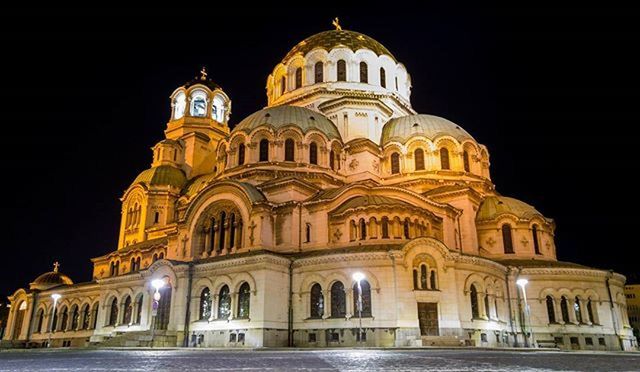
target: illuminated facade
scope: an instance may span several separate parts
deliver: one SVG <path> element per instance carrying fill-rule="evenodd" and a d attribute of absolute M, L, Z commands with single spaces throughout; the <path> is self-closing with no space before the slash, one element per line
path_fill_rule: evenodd
<path fill-rule="evenodd" d="M 132 346 L 150 344 L 150 329 L 154 327 L 158 345 L 240 346 L 405 346 L 438 345 L 517 346 L 533 343 L 583 349 L 630 349 L 636 345 L 625 313 L 624 276 L 571 263 L 557 261 L 553 221 L 524 202 L 498 194 L 490 177 L 489 151 L 460 126 L 441 117 L 416 113 L 410 104 L 412 80 L 404 65 L 376 40 L 356 32 L 337 29 L 316 34 L 297 44 L 269 74 L 266 87 L 268 105 L 230 127 L 231 99 L 204 72 L 171 94 L 171 109 L 164 140 L 154 146 L 151 167 L 140 174 L 122 195 L 122 219 L 117 250 L 94 259 L 93 281 L 75 284 L 56 269 L 11 295 L 12 309 L 4 342 L 43 344 L 51 336 L 53 346 L 94 344 Z M 164 279 L 156 316 L 152 316 L 153 279 Z M 358 271 L 365 275 L 359 291 L 352 275 Z M 53 316 L 51 293 L 62 294 Z M 523 277 L 529 281 L 524 289 L 515 284 Z M 360 313 L 364 332 L 359 334 Z M 364 303 L 357 308 L 360 292 Z"/>

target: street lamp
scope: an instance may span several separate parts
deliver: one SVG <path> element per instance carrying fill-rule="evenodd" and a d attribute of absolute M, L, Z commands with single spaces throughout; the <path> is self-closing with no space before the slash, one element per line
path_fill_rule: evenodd
<path fill-rule="evenodd" d="M 54 302 L 52 312 L 52 316 L 51 323 L 48 340 L 47 345 L 47 347 L 51 347 L 51 340 L 54 323 L 53 322 L 56 316 L 57 304 L 58 301 L 61 297 L 61 295 L 57 293 L 50 295 Z"/>
<path fill-rule="evenodd" d="M 530 314 L 529 307 L 527 301 L 526 290 L 526 286 L 528 283 L 528 279 L 521 278 L 516 281 L 516 283 L 522 290 L 524 301 L 524 307 L 525 305 L 524 314 L 524 323 L 525 323 L 523 328 L 525 333 L 524 337 L 525 339 L 525 347 L 529 347 L 529 341 L 527 335 L 527 327 L 526 318 L 529 317 L 529 333 L 533 342 L 533 335 L 532 328 L 530 324 Z"/>
<path fill-rule="evenodd" d="M 165 286 L 165 281 L 162 279 L 156 279 L 151 282 L 152 287 L 156 289 L 153 297 L 152 316 L 152 321 L 151 328 L 152 332 L 151 339 L 151 347 L 153 347 L 154 338 L 155 332 L 155 319 L 157 315 L 158 308 L 159 302 L 161 298 L 161 295 L 159 290 Z"/>
<path fill-rule="evenodd" d="M 364 278 L 365 280 L 365 275 L 361 272 L 355 272 L 352 277 L 357 283 L 358 290 L 358 294 L 357 307 L 359 315 L 359 330 L 358 339 L 361 343 L 362 341 L 362 309 L 363 305 L 362 300 L 362 293 L 361 282 Z"/>

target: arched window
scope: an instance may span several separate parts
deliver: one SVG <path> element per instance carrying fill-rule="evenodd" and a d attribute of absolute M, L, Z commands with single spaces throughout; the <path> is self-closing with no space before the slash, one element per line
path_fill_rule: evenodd
<path fill-rule="evenodd" d="M 478 292 L 474 284 L 472 284 L 470 288 L 470 297 L 472 314 L 472 318 L 475 319 L 479 318 Z"/>
<path fill-rule="evenodd" d="M 463 152 L 463 164 L 465 172 L 470 172 L 469 154 L 468 153 L 465 149 Z"/>
<path fill-rule="evenodd" d="M 97 322 L 99 307 L 99 303 L 97 302 L 92 306 L 91 315 L 91 324 L 90 328 L 94 330 L 97 326 Z"/>
<path fill-rule="evenodd" d="M 380 76 L 380 83 L 381 87 L 386 88 L 386 72 L 384 68 L 382 67 L 381 66 L 379 74 Z"/>
<path fill-rule="evenodd" d="M 280 93 L 281 95 L 285 94 L 286 90 L 286 77 L 284 76 L 281 77 L 280 88 Z"/>
<path fill-rule="evenodd" d="M 235 230 L 236 220 L 235 213 L 231 213 L 230 217 L 229 226 L 229 247 L 232 248 L 235 246 L 235 241 L 236 235 L 235 237 L 236 228 Z"/>
<path fill-rule="evenodd" d="M 368 83 L 368 66 L 366 62 L 360 62 L 360 82 L 363 83 Z"/>
<path fill-rule="evenodd" d="M 192 94 L 191 99 L 191 116 L 198 117 L 205 117 L 207 108 L 206 97 L 206 93 L 202 91 L 197 91 Z"/>
<path fill-rule="evenodd" d="M 346 81 L 346 62 L 342 59 L 337 61 L 337 81 Z"/>
<path fill-rule="evenodd" d="M 135 263 L 137 272 L 138 271 L 141 269 L 141 257 L 137 257 Z"/>
<path fill-rule="evenodd" d="M 329 157 L 329 164 L 331 169 L 334 170 L 335 170 L 335 154 L 334 150 L 330 150 Z"/>
<path fill-rule="evenodd" d="M 446 170 L 450 169 L 449 154 L 449 153 L 448 149 L 444 147 L 440 149 L 440 153 L 441 169 Z"/>
<path fill-rule="evenodd" d="M 204 288 L 201 292 L 200 297 L 199 320 L 207 320 L 211 318 L 211 296 L 209 288 Z"/>
<path fill-rule="evenodd" d="M 569 317 L 568 302 L 567 298 L 564 296 L 562 296 L 561 301 L 561 309 L 562 319 L 564 323 L 569 323 L 570 321 Z"/>
<path fill-rule="evenodd" d="M 436 274 L 435 270 L 432 270 L 430 274 L 430 285 L 432 290 L 436 290 L 437 288 L 437 281 Z"/>
<path fill-rule="evenodd" d="M 324 298 L 320 284 L 316 283 L 311 287 L 310 298 L 310 318 L 321 318 L 324 314 Z"/>
<path fill-rule="evenodd" d="M 109 317 L 107 325 L 110 326 L 115 326 L 117 322 L 118 312 L 118 306 L 117 299 L 115 298 L 114 297 L 111 303 Z"/>
<path fill-rule="evenodd" d="M 79 309 L 77 305 L 74 305 L 71 312 L 71 330 L 74 330 L 78 329 L 79 323 L 80 314 Z"/>
<path fill-rule="evenodd" d="M 490 318 L 490 299 L 488 294 L 486 293 L 485 292 L 484 302 L 485 310 L 485 314 L 487 318 Z"/>
<path fill-rule="evenodd" d="M 407 217 L 404 221 L 403 226 L 404 239 L 410 239 L 410 221 Z"/>
<path fill-rule="evenodd" d="M 414 151 L 415 166 L 415 170 L 424 170 L 425 168 L 425 164 L 424 151 L 419 148 Z"/>
<path fill-rule="evenodd" d="M 259 161 L 269 161 L 269 141 L 266 139 L 262 139 L 259 143 Z"/>
<path fill-rule="evenodd" d="M 179 119 L 183 117 L 184 115 L 185 110 L 186 106 L 186 95 L 183 93 L 185 92 L 181 92 L 175 97 L 174 102 L 174 107 L 173 118 L 175 119 Z"/>
<path fill-rule="evenodd" d="M 421 289 L 428 289 L 428 271 L 427 266 L 423 264 L 423 265 L 420 266 L 420 281 Z"/>
<path fill-rule="evenodd" d="M 546 295 L 546 303 L 547 313 L 549 321 L 549 323 L 556 323 L 555 310 L 554 305 L 554 301 L 552 297 L 548 295 L 547 297 Z"/>
<path fill-rule="evenodd" d="M 164 254 L 165 253 L 161 252 L 158 257 L 160 258 L 158 259 L 164 259 Z"/>
<path fill-rule="evenodd" d="M 132 319 L 133 311 L 132 301 L 130 296 L 127 296 L 124 302 L 123 307 L 124 312 L 123 317 L 123 324 L 128 325 L 132 323 Z"/>
<path fill-rule="evenodd" d="M 293 139 L 289 138 L 285 140 L 285 161 L 295 161 L 294 155 L 295 153 L 295 143 Z"/>
<path fill-rule="evenodd" d="M 365 280 L 361 280 L 360 285 L 361 290 L 362 288 L 362 306 L 361 311 L 362 317 L 372 317 L 371 302 L 371 290 L 369 282 Z M 358 283 L 354 283 L 353 289 L 354 299 L 354 316 L 360 316 L 358 303 L 360 291 L 359 293 Z"/>
<path fill-rule="evenodd" d="M 580 300 L 577 296 L 574 301 L 574 309 L 576 321 L 578 323 L 583 323 Z"/>
<path fill-rule="evenodd" d="M 66 330 L 68 325 L 68 319 L 69 315 L 68 312 L 68 308 L 65 306 L 62 311 L 61 319 L 60 330 Z"/>
<path fill-rule="evenodd" d="M 594 313 L 593 306 L 591 298 L 589 298 L 587 304 L 587 310 L 590 324 L 596 324 Z"/>
<path fill-rule="evenodd" d="M 155 224 L 159 223 L 159 219 L 160 213 L 156 211 L 154 214 L 154 224 Z"/>
<path fill-rule="evenodd" d="M 362 217 L 359 222 L 360 234 L 360 240 L 365 240 L 367 235 L 367 228 L 365 220 Z"/>
<path fill-rule="evenodd" d="M 302 87 L 302 69 L 303 68 L 299 67 L 295 70 L 295 88 L 297 89 Z"/>
<path fill-rule="evenodd" d="M 346 307 L 345 292 L 343 283 L 338 281 L 334 283 L 331 287 L 331 317 L 336 318 L 341 318 L 345 317 L 346 313 Z"/>
<path fill-rule="evenodd" d="M 392 174 L 396 174 L 400 173 L 400 163 L 399 154 L 394 152 L 391 156 L 391 172 Z"/>
<path fill-rule="evenodd" d="M 243 165 L 245 162 L 245 145 L 242 143 L 241 143 L 238 148 L 238 165 Z"/>
<path fill-rule="evenodd" d="M 229 292 L 229 288 L 226 284 L 219 290 L 219 298 L 218 313 L 217 315 L 218 319 L 226 319 L 230 316 L 231 312 L 231 297 Z"/>
<path fill-rule="evenodd" d="M 141 324 L 142 317 L 143 301 L 143 296 L 141 293 L 138 297 L 136 305 L 136 318 L 135 320 L 136 324 Z"/>
<path fill-rule="evenodd" d="M 310 164 L 318 165 L 318 152 L 317 145 L 315 142 L 311 142 L 310 146 L 309 147 L 309 159 Z"/>
<path fill-rule="evenodd" d="M 503 224 L 501 230 L 502 228 L 502 236 L 503 240 L 504 252 L 505 253 L 509 254 L 514 253 L 513 247 L 512 236 L 511 226 L 508 224 Z"/>
<path fill-rule="evenodd" d="M 305 242 L 307 242 L 307 243 L 311 242 L 311 225 L 310 223 L 306 223 L 305 232 Z"/>
<path fill-rule="evenodd" d="M 136 263 L 135 258 L 131 258 L 130 263 L 130 272 L 135 272 L 136 270 L 135 263 L 135 261 Z"/>
<path fill-rule="evenodd" d="M 224 249 L 226 228 L 225 229 L 226 218 L 226 214 L 223 210 L 220 214 L 219 233 L 219 246 L 218 244 L 219 250 L 220 250 Z"/>
<path fill-rule="evenodd" d="M 323 82 L 323 62 L 320 61 L 316 63 L 314 67 L 315 83 L 319 83 Z"/>
<path fill-rule="evenodd" d="M 238 318 L 247 319 L 250 315 L 250 295 L 251 293 L 249 284 L 245 281 L 240 287 L 238 295 L 238 305 L 237 314 Z"/>
<path fill-rule="evenodd" d="M 89 328 L 90 320 L 90 309 L 89 304 L 85 304 L 82 309 L 82 321 L 81 330 L 85 330 Z"/>
<path fill-rule="evenodd" d="M 382 223 L 381 221 L 382 227 L 381 225 L 382 231 L 382 238 L 389 238 L 389 221 L 388 217 L 384 216 L 383 218 L 382 216 Z"/>
<path fill-rule="evenodd" d="M 419 288 L 418 279 L 418 271 L 417 269 L 413 269 L 413 286 L 414 290 L 421 289 Z"/>
<path fill-rule="evenodd" d="M 152 262 L 156 262 L 158 260 L 158 256 L 157 253 L 154 253 L 152 257 Z"/>
<path fill-rule="evenodd" d="M 537 225 L 533 225 L 532 228 L 532 235 L 535 254 L 541 254 L 539 245 L 538 234 L 538 227 Z"/>
<path fill-rule="evenodd" d="M 37 324 L 36 333 L 40 333 L 44 330 L 42 328 L 44 321 L 44 311 L 45 310 L 41 309 L 38 311 L 37 320 L 38 318 Z"/>

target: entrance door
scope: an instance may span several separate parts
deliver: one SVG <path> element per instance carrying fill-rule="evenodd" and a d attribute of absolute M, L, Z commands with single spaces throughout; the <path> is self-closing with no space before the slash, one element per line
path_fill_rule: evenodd
<path fill-rule="evenodd" d="M 166 330 L 169 322 L 170 311 L 171 305 L 171 299 L 172 291 L 171 284 L 159 290 L 161 295 L 160 300 L 158 304 L 157 315 L 155 319 L 155 330 Z"/>
<path fill-rule="evenodd" d="M 422 336 L 439 336 L 439 331 L 438 316 L 437 303 L 418 303 L 418 312 L 419 324 Z"/>

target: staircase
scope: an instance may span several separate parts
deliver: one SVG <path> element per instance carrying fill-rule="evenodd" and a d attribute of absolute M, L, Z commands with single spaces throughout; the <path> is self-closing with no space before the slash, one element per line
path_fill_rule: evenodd
<path fill-rule="evenodd" d="M 465 346 L 465 341 L 457 336 L 422 336 L 422 346 L 439 346 L 454 347 Z"/>
<path fill-rule="evenodd" d="M 177 347 L 177 336 L 175 331 L 156 331 L 153 337 L 153 342 L 151 331 L 133 331 L 131 332 L 118 332 L 112 336 L 103 336 L 96 338 L 92 338 L 91 343 L 92 346 L 105 347 Z"/>

